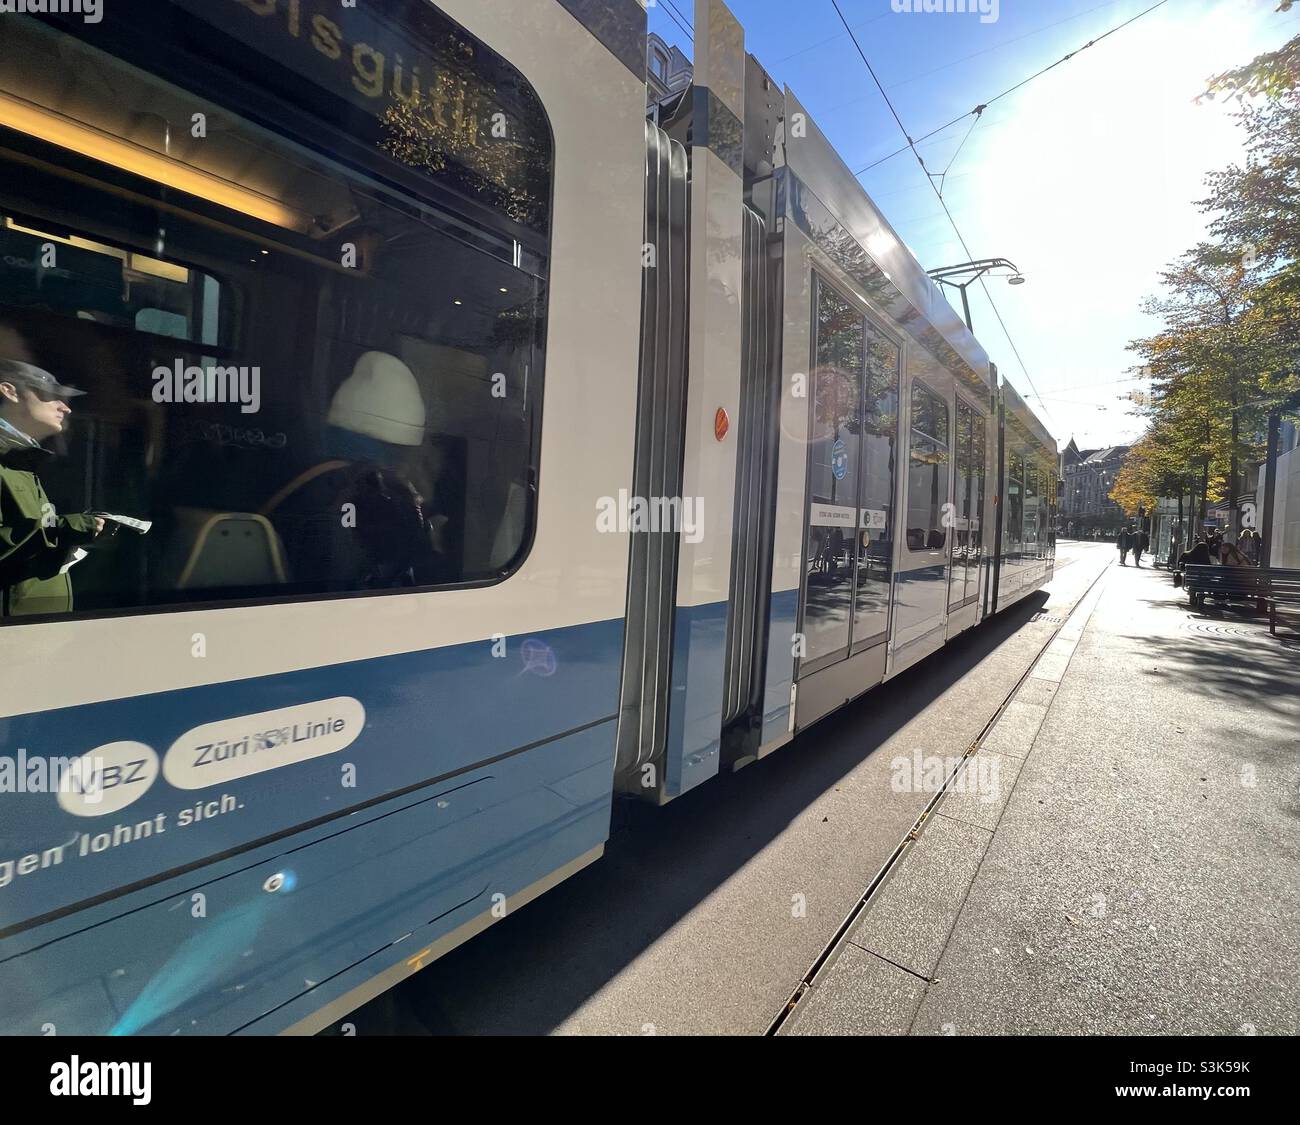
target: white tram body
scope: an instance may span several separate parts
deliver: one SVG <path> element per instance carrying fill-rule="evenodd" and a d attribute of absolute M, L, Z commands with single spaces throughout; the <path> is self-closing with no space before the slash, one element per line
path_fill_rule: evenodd
<path fill-rule="evenodd" d="M 85 391 L 40 476 L 59 511 L 120 511 L 155 523 L 146 537 L 119 536 L 70 571 L 74 601 L 0 616 L 0 781 L 0 857 L 0 1030 L 26 1035 L 317 1031 L 602 855 L 617 794 L 664 803 L 723 772 L 749 765 L 1052 578 L 1057 446 L 878 211 L 798 101 L 745 52 L 743 29 L 720 0 L 696 0 L 694 84 L 646 116 L 645 11 L 638 0 L 402 0 L 344 10 L 326 0 L 141 0 L 92 25 L 78 16 L 6 16 L 0 50 L 0 358 L 30 363 Z M 257 401 L 222 394 L 213 370 L 257 371 Z M 31 764 L 58 760 L 91 770 L 41 787 Z M 13 553 L 0 556 L 1 582 L 26 573 Z"/>

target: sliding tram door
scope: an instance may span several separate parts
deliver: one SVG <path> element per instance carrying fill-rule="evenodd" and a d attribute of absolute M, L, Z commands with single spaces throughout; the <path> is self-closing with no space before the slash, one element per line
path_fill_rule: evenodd
<path fill-rule="evenodd" d="M 885 644 L 889 629 L 894 529 L 894 469 L 896 457 L 900 346 L 819 276 L 814 276 L 814 329 L 808 471 L 809 511 L 805 553 L 798 679 L 820 679 L 827 689 L 801 694 L 797 720 L 800 727 L 883 678 Z M 837 673 L 816 676 L 848 661 Z"/>
<path fill-rule="evenodd" d="M 987 418 L 959 395 L 956 402 L 956 429 L 954 437 L 955 483 L 951 524 L 953 539 L 949 586 L 948 637 L 975 624 L 978 619 L 977 606 L 984 553 L 983 520 L 987 463 Z"/>

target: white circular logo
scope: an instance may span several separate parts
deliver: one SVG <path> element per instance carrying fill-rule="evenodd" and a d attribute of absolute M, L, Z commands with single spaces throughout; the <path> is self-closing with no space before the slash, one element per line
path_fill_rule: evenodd
<path fill-rule="evenodd" d="M 57 802 L 67 812 L 75 816 L 92 817 L 110 814 L 125 808 L 147 792 L 161 771 L 158 754 L 146 744 L 130 741 L 120 741 L 100 746 L 71 761 L 61 772 Z"/>

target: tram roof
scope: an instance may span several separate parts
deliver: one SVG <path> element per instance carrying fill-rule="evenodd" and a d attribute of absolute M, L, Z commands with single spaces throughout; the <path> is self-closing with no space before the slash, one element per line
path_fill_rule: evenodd
<path fill-rule="evenodd" d="M 1054 456 L 1058 455 L 1057 443 L 1028 405 L 1012 385 L 1003 378 L 1000 389 L 1004 399 L 1008 423 L 1017 425 L 1024 430 Z"/>
<path fill-rule="evenodd" d="M 819 226 L 808 214 L 815 202 L 806 198 L 809 192 L 854 241 L 867 261 L 858 263 L 858 272 L 848 268 L 852 263 L 840 262 L 876 303 L 941 362 L 991 391 L 995 387 L 988 354 L 880 211 L 792 91 L 785 86 L 786 161 L 794 182 L 787 184 L 787 215 L 810 233 Z M 803 114 L 805 136 L 796 136 L 792 124 L 795 114 Z"/>

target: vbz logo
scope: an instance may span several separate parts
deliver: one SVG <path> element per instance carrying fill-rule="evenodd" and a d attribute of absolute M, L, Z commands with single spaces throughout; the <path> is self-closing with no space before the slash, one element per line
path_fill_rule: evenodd
<path fill-rule="evenodd" d="M 75 770 L 69 775 L 68 790 L 81 795 L 87 800 L 102 800 L 104 793 L 120 785 L 144 783 L 147 760 L 143 757 L 128 762 L 104 766 L 100 759 L 94 759 L 93 768 L 87 773 L 83 770 Z M 79 774 L 85 777 L 84 783 L 78 780 Z"/>
<path fill-rule="evenodd" d="M 78 816 L 98 816 L 117 811 L 135 801 L 151 787 L 159 772 L 159 757 L 151 747 L 139 742 L 123 741 L 98 747 L 72 762 L 72 768 L 61 781 L 58 799 L 63 810 Z"/>

